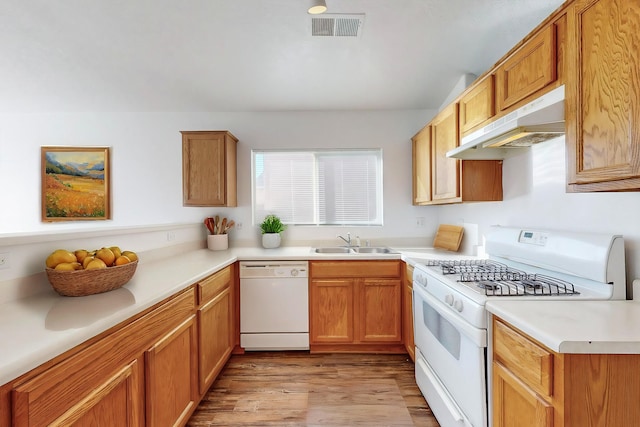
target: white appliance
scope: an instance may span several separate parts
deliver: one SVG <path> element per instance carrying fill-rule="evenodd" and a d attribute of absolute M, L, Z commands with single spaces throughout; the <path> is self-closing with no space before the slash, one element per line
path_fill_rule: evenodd
<path fill-rule="evenodd" d="M 535 144 L 565 134 L 564 98 L 565 99 L 564 84 L 542 95 L 536 99 L 487 125 L 465 136 L 461 140 L 460 146 L 446 153 L 447 157 L 463 159 L 503 159 Z"/>
<path fill-rule="evenodd" d="M 484 427 L 488 425 L 488 387 L 487 336 L 488 316 L 484 305 L 489 298 L 537 299 L 542 302 L 549 299 L 578 300 L 626 299 L 625 255 L 623 238 L 618 235 L 575 233 L 502 227 L 492 227 L 487 237 L 485 246 L 487 257 L 475 259 L 454 256 L 450 259 L 426 260 L 415 265 L 413 278 L 414 328 L 416 351 L 415 375 L 417 384 L 442 427 L 465 426 Z"/>
<path fill-rule="evenodd" d="M 245 261 L 240 263 L 240 345 L 246 350 L 309 350 L 308 283 L 308 261 Z"/>

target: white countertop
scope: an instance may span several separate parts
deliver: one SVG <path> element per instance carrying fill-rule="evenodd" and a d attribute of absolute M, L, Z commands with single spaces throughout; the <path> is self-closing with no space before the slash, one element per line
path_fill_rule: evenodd
<path fill-rule="evenodd" d="M 636 301 L 542 301 L 510 300 L 506 299 L 493 299 L 487 302 L 486 307 L 489 312 L 501 318 L 557 353 L 610 354 L 640 354 L 640 302 Z"/>
<path fill-rule="evenodd" d="M 206 249 L 193 250 L 179 256 L 165 257 L 141 257 L 134 277 L 122 288 L 105 293 L 82 297 L 63 297 L 54 292 L 43 273 L 41 278 L 44 291 L 28 297 L 0 304 L 0 385 L 4 384 L 161 301 L 237 260 L 290 260 L 335 259 L 351 260 L 364 259 L 401 259 L 400 254 L 316 254 L 311 247 L 281 247 L 274 249 L 250 248 L 234 248 L 224 251 L 213 251 Z M 441 251 L 418 248 L 411 250 L 426 257 Z"/>

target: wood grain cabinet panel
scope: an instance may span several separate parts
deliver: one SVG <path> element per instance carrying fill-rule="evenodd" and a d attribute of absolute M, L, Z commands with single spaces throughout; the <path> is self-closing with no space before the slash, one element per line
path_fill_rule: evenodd
<path fill-rule="evenodd" d="M 199 399 L 197 383 L 197 341 L 195 316 L 191 316 L 180 325 L 164 336 L 149 349 L 145 352 L 146 382 L 146 426 L 153 427 L 184 425 L 195 408 Z"/>
<path fill-rule="evenodd" d="M 495 115 L 495 95 L 494 74 L 489 74 L 481 80 L 473 85 L 471 89 L 460 98 L 459 105 L 459 116 L 460 136 L 462 137 L 486 122 Z"/>
<path fill-rule="evenodd" d="M 431 183 L 431 126 L 426 126 L 412 138 L 413 170 L 413 204 L 418 205 L 427 204 L 432 201 L 431 192 L 432 192 Z"/>
<path fill-rule="evenodd" d="M 626 426 L 637 425 L 640 418 L 640 386 L 640 354 L 566 354 L 555 353 L 495 316 L 492 322 L 493 333 L 492 390 L 490 395 L 493 411 L 493 425 L 497 427 L 514 427 L 543 426 L 566 427 L 599 426 Z"/>
<path fill-rule="evenodd" d="M 575 0 L 569 8 L 567 22 L 568 30 L 566 102 L 568 191 L 611 191 L 640 190 L 640 2 L 625 0 Z"/>
<path fill-rule="evenodd" d="M 431 122 L 432 136 L 431 164 L 432 178 L 432 200 L 437 201 L 450 200 L 459 201 L 461 191 L 460 176 L 460 160 L 453 158 L 447 158 L 446 153 L 459 145 L 458 122 L 458 105 L 455 103 L 450 105 L 440 112 Z"/>
<path fill-rule="evenodd" d="M 524 383 L 499 363 L 493 362 L 493 371 L 494 396 L 493 405 L 494 419 L 493 426 L 498 427 L 553 427 L 553 406 L 538 395 Z"/>
<path fill-rule="evenodd" d="M 412 361 L 415 361 L 415 348 L 414 337 L 413 314 L 413 275 L 414 267 L 407 264 L 406 267 L 403 289 L 402 304 L 403 304 L 402 315 L 403 319 L 402 323 L 403 337 L 405 348 Z"/>
<path fill-rule="evenodd" d="M 363 279 L 357 283 L 360 287 L 359 298 L 359 311 L 360 315 L 359 342 L 402 342 L 401 329 L 402 325 L 401 312 L 401 292 L 402 288 L 400 279 Z"/>
<path fill-rule="evenodd" d="M 227 267 L 199 283 L 200 306 L 197 312 L 198 320 L 199 381 L 199 391 L 202 396 L 214 381 L 228 360 L 233 349 L 233 335 L 234 331 L 233 322 L 233 301 L 232 294 L 231 267 Z"/>
<path fill-rule="evenodd" d="M 404 352 L 402 344 L 402 304 L 401 261 L 383 261 L 310 261 L 310 339 L 311 351 L 369 351 Z"/>
<path fill-rule="evenodd" d="M 236 162 L 237 138 L 227 131 L 182 131 L 183 189 L 183 206 L 220 206 L 233 207 L 237 206 L 237 166 Z"/>
<path fill-rule="evenodd" d="M 348 279 L 342 280 L 333 280 L 323 279 L 321 280 L 313 280 L 309 283 L 311 287 L 310 298 L 310 343 L 354 343 L 354 287 L 353 280 Z"/>
<path fill-rule="evenodd" d="M 504 110 L 523 100 L 529 96 L 544 88 L 556 80 L 557 73 L 556 46 L 556 26 L 549 25 L 530 39 L 498 68 L 496 72 L 496 96 L 499 110 Z"/>

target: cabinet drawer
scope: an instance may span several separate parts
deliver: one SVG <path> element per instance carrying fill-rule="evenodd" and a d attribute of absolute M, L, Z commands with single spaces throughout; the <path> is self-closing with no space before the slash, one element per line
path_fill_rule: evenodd
<path fill-rule="evenodd" d="M 198 292 L 198 303 L 201 305 L 211 300 L 225 288 L 231 281 L 231 267 L 229 266 L 225 268 L 199 282 L 197 286 Z"/>
<path fill-rule="evenodd" d="M 412 283 L 413 281 L 413 277 L 414 267 L 408 264 L 406 266 L 406 280 Z"/>
<path fill-rule="evenodd" d="M 316 278 L 337 278 L 370 277 L 376 277 L 383 278 L 388 277 L 399 278 L 401 274 L 401 262 L 396 260 L 388 261 L 373 260 L 371 261 L 314 261 L 310 263 L 310 269 L 311 277 Z"/>
<path fill-rule="evenodd" d="M 502 364 L 535 391 L 544 396 L 551 396 L 553 392 L 553 353 L 533 342 L 523 335 L 500 321 L 494 319 L 493 328 L 494 359 Z"/>

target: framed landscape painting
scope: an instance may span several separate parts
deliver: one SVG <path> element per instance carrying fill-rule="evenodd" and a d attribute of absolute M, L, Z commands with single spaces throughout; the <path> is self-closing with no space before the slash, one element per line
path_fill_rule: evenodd
<path fill-rule="evenodd" d="M 53 221 L 96 220 L 105 220 L 111 218 L 111 210 L 109 147 L 41 147 L 42 187 L 42 220 L 46 222 Z"/>

